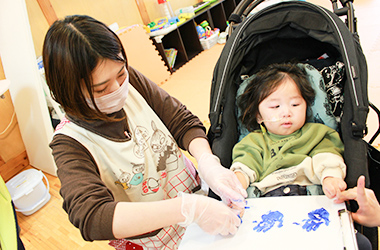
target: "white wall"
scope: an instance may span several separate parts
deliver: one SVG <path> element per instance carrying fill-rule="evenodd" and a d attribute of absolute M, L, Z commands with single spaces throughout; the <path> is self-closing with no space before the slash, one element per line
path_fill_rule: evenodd
<path fill-rule="evenodd" d="M 36 56 L 33 43 L 26 6 L 25 0 L 0 0 L 0 55 L 3 65 L 5 77 L 11 81 L 10 91 L 21 133 L 25 146 L 29 160 L 31 165 L 50 174 L 56 175 L 56 167 L 48 145 L 52 137 L 53 131 L 47 106 L 36 61 Z"/>

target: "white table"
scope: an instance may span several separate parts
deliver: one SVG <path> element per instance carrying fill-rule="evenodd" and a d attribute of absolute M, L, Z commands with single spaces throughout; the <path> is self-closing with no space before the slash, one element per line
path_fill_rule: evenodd
<path fill-rule="evenodd" d="M 349 212 L 347 212 L 345 204 L 335 204 L 325 196 L 290 196 L 286 197 L 276 197 L 252 199 L 247 199 L 247 208 L 242 219 L 242 223 L 236 235 L 224 237 L 219 235 L 213 236 L 206 233 L 196 224 L 191 224 L 187 229 L 179 248 L 180 250 L 195 249 L 199 250 L 204 249 L 269 249 L 306 249 L 310 250 L 331 249 L 357 249 L 357 245 L 352 223 Z"/>

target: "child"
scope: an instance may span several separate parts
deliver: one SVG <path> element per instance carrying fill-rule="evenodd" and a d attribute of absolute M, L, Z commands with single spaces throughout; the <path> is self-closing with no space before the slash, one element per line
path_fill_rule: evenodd
<path fill-rule="evenodd" d="M 233 163 L 231 167 L 244 187 L 248 189 L 248 197 L 294 195 L 321 194 L 319 185 L 322 185 L 323 191 L 327 197 L 332 198 L 347 188 L 344 180 L 346 169 L 342 156 L 344 148 L 338 133 L 334 130 L 322 124 L 314 123 L 306 123 L 307 109 L 314 100 L 315 92 L 308 81 L 304 72 L 295 64 L 286 64 L 274 64 L 260 71 L 257 75 L 249 84 L 239 100 L 239 107 L 242 111 L 241 120 L 250 133 L 233 147 Z"/>

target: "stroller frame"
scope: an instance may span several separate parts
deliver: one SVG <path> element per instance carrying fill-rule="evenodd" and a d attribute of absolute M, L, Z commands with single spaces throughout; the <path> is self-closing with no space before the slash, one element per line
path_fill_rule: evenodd
<path fill-rule="evenodd" d="M 340 0 L 340 2 L 343 7 L 339 8 L 337 0 L 331 0 L 332 5 L 334 14 L 338 16 L 347 16 L 346 24 L 351 33 L 357 34 L 357 20 L 354 13 L 353 0 Z M 241 1 L 235 9 L 231 14 L 228 21 L 232 24 L 228 30 L 229 36 L 232 31 L 232 27 L 240 23 L 247 17 L 249 13 L 261 3 L 266 0 L 250 0 L 246 1 Z"/>
<path fill-rule="evenodd" d="M 300 46 L 301 53 L 293 56 L 301 61 L 307 58 L 300 54 L 305 51 L 312 56 L 318 55 L 322 49 L 326 49 L 345 64 L 346 72 L 346 81 L 344 85 L 344 93 L 345 97 L 342 119 L 340 125 L 340 134 L 345 146 L 344 158 L 347 166 L 346 182 L 349 188 L 356 186 L 357 179 L 361 175 L 366 176 L 366 186 L 370 185 L 367 154 L 368 144 L 362 139 L 367 133 L 366 121 L 369 110 L 369 105 L 367 89 L 367 64 L 359 42 L 352 2 L 341 0 L 343 8 L 338 9 L 336 0 L 332 0 L 334 13 L 322 7 L 304 1 L 288 1 L 275 4 L 250 15 L 247 14 L 264 0 L 251 1 L 247 0 L 240 3 L 231 15 L 228 40 L 214 69 L 211 91 L 209 118 L 211 125 L 207 134 L 213 151 L 221 160 L 222 166 L 230 166 L 232 159 L 232 148 L 236 143 L 239 136 L 235 106 L 236 91 L 241 82 L 240 75 L 253 75 L 262 67 L 271 63 L 277 63 L 290 60 L 286 46 L 294 47 Z M 359 230 L 369 237 L 374 249 L 377 249 L 377 227 L 374 231 L 363 227 Z M 268 58 L 265 53 L 271 49 L 279 47 L 281 51 L 276 54 L 276 59 Z M 314 52 L 301 43 L 304 41 L 311 42 L 318 52 Z M 346 25 L 338 16 L 347 15 Z M 352 210 L 357 209 L 356 203 L 351 203 Z M 210 192 L 209 196 L 218 198 L 214 193 Z M 258 58 L 264 58 L 264 62 L 259 62 Z M 305 20 L 305 15 L 311 18 Z M 312 17 L 318 19 L 312 21 Z M 296 38 L 290 36 L 295 34 Z M 296 45 L 291 45 L 297 41 Z M 284 43 L 285 48 L 281 48 Z M 296 49 L 292 51 L 298 53 Z"/>

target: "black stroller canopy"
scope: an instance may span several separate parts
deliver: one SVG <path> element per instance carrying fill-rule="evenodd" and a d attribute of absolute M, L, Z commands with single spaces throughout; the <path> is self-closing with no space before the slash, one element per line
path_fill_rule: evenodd
<path fill-rule="evenodd" d="M 241 75 L 252 75 L 265 65 L 294 60 L 302 62 L 311 59 L 315 59 L 326 53 L 334 60 L 342 61 L 346 68 L 346 80 L 344 84 L 344 90 L 345 100 L 341 125 L 341 133 L 345 146 L 345 157 L 348 164 L 354 166 L 347 174 L 347 180 L 348 186 L 354 186 L 358 177 L 362 174 L 368 175 L 366 168 L 366 146 L 362 139 L 366 132 L 366 122 L 368 111 L 367 82 L 367 68 L 366 61 L 361 49 L 357 35 L 351 33 L 340 18 L 325 8 L 301 1 L 291 1 L 273 5 L 247 17 L 243 22 L 236 27 L 227 41 L 214 70 L 210 102 L 210 116 L 211 126 L 209 132 L 209 137 L 214 153 L 220 157 L 224 166 L 230 166 L 232 146 L 237 142 L 238 135 L 235 108 L 236 90 L 241 82 Z M 363 168 L 358 168 L 357 165 L 363 165 Z"/>
<path fill-rule="evenodd" d="M 305 60 L 311 58 L 316 58 L 326 52 L 337 59 L 342 60 L 349 69 L 350 78 L 363 78 L 359 81 L 366 84 L 359 83 L 352 90 L 357 93 L 354 97 L 357 105 L 364 105 L 364 100 L 358 100 L 364 93 L 366 96 L 367 82 L 367 72 L 366 63 L 363 55 L 356 35 L 351 34 L 344 23 L 335 15 L 329 11 L 321 7 L 305 2 L 297 2 L 281 3 L 263 10 L 249 17 L 235 29 L 225 46 L 214 73 L 214 82 L 223 84 L 228 79 L 223 77 L 237 70 L 240 75 L 246 74 L 250 75 L 262 67 L 270 63 L 286 61 L 292 59 Z M 215 102 L 212 95 L 211 104 L 211 112 L 215 111 L 215 105 L 218 105 L 220 101 Z M 363 72 L 359 77 L 358 72 Z M 214 88 L 219 88 L 218 84 Z"/>

